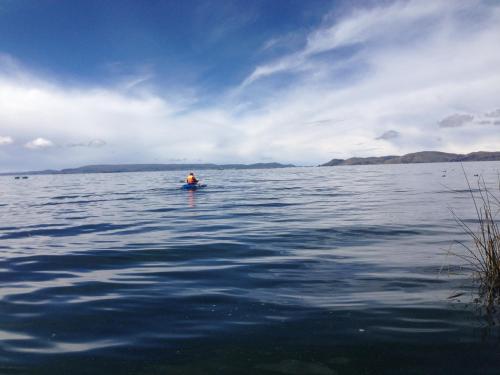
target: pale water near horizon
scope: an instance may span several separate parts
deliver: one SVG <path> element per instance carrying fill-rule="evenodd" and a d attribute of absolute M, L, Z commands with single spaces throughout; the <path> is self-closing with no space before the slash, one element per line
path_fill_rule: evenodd
<path fill-rule="evenodd" d="M 199 176 L 209 187 L 193 193 L 180 190 L 181 172 L 33 176 L 24 181 L 0 176 L 0 374 L 392 374 L 495 373 L 500 372 L 500 348 L 497 327 L 490 327 L 469 303 L 473 292 L 468 273 L 456 267 L 462 262 L 445 254 L 456 240 L 467 240 L 456 223 L 450 210 L 473 224 L 474 210 L 460 163 L 354 166 L 233 171 L 200 171 Z M 473 184 L 479 174 L 497 191 L 500 162 L 463 163 Z M 462 292 L 461 303 L 448 297 Z"/>

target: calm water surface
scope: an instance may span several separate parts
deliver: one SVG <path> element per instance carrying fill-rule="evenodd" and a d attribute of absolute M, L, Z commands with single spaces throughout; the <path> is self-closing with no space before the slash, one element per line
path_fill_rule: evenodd
<path fill-rule="evenodd" d="M 474 219 L 473 208 L 460 164 L 437 164 L 232 171 L 201 171 L 199 175 L 209 187 L 196 193 L 179 190 L 183 172 L 34 176 L 25 181 L 0 176 L 0 374 L 418 374 L 469 373 L 496 374 L 500 373 L 500 348 L 497 329 L 488 325 L 469 305 L 473 293 L 468 273 L 456 267 L 461 263 L 446 254 L 454 240 L 466 240 L 454 221 L 450 208 L 464 219 Z M 500 162 L 463 164 L 470 178 L 479 173 L 494 187 Z M 448 298 L 459 292 L 465 293 L 460 302 Z"/>

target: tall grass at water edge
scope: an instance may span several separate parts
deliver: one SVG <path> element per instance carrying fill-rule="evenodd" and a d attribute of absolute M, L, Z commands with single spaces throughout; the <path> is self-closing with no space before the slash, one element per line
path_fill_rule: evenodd
<path fill-rule="evenodd" d="M 452 211 L 456 221 L 469 237 L 471 241 L 467 243 L 459 242 L 462 247 L 465 251 L 461 253 L 451 253 L 465 261 L 472 271 L 474 284 L 478 287 L 478 296 L 475 300 L 480 306 L 485 308 L 488 315 L 496 313 L 500 303 L 500 231 L 498 217 L 500 210 L 500 195 L 488 188 L 483 178 L 478 178 L 477 185 L 477 189 L 473 190 L 471 184 L 464 171 L 465 178 L 467 182 L 468 188 L 475 208 L 476 218 L 475 226 L 473 227 L 464 220 L 459 217 Z M 500 177 L 499 175 L 498 188 L 500 193 Z"/>

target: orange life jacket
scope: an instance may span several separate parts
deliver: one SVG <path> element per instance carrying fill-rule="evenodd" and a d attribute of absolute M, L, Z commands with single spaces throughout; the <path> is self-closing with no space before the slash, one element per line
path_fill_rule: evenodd
<path fill-rule="evenodd" d="M 196 178 L 194 177 L 196 176 L 190 175 L 189 175 L 186 180 L 187 184 L 196 184 L 198 182 Z"/>

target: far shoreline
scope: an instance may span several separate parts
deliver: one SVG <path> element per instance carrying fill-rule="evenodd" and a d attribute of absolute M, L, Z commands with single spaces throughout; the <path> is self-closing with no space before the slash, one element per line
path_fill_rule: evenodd
<path fill-rule="evenodd" d="M 96 171 L 92 172 L 86 171 L 66 173 L 58 171 L 39 171 L 17 172 L 8 172 L 0 173 L 0 177 L 31 176 L 52 176 L 71 175 L 94 174 L 98 175 L 103 174 L 107 175 L 112 174 L 141 173 L 179 172 L 185 172 L 193 168 L 187 167 L 183 169 L 157 170 L 111 171 Z M 430 164 L 447 164 L 470 163 L 483 162 L 481 163 L 492 162 L 500 162 L 500 160 L 467 160 L 463 161 L 447 161 L 425 162 L 401 163 L 384 163 L 362 164 L 341 164 L 333 166 L 335 167 L 360 167 L 383 166 L 417 165 Z M 280 167 L 276 167 L 244 168 L 203 168 L 198 170 L 201 171 L 244 170 L 262 170 L 279 169 L 302 168 L 319 168 L 332 167 L 325 165 L 287 165 Z"/>

